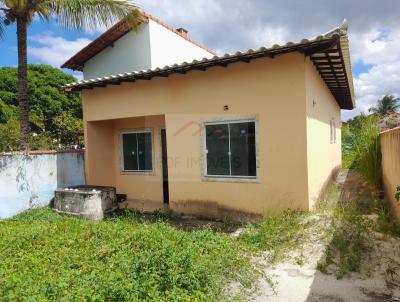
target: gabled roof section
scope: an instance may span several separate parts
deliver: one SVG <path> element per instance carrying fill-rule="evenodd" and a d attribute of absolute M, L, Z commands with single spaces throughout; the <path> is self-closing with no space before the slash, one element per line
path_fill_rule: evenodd
<path fill-rule="evenodd" d="M 139 80 L 149 80 L 155 77 L 167 77 L 172 74 L 186 74 L 188 71 L 195 70 L 205 71 L 211 67 L 220 66 L 225 67 L 232 63 L 243 62 L 248 63 L 255 59 L 266 57 L 273 58 L 278 55 L 293 52 L 299 52 L 310 58 L 323 79 L 335 98 L 341 109 L 354 109 L 355 103 L 351 64 L 350 57 L 348 35 L 347 37 L 348 25 L 346 19 L 342 25 L 323 35 L 318 36 L 310 40 L 304 39 L 297 43 L 289 42 L 284 45 L 275 45 L 270 48 L 261 47 L 257 50 L 250 49 L 245 52 L 237 52 L 234 54 L 226 54 L 222 56 L 215 56 L 210 59 L 205 58 L 200 61 L 196 60 L 189 63 L 185 62 L 164 67 L 103 77 L 102 78 L 86 80 L 64 86 L 64 91 L 78 91 L 111 85 L 118 85 L 124 82 L 135 82 Z"/>
<path fill-rule="evenodd" d="M 106 48 L 110 46 L 115 42 L 126 34 L 131 31 L 131 30 L 123 20 L 113 26 L 89 44 L 77 53 L 62 65 L 61 68 L 66 68 L 74 70 L 82 71 L 85 63 Z M 203 49 L 207 51 L 211 54 L 216 55 L 216 53 L 199 43 L 195 41 L 190 38 L 184 33 L 173 28 L 161 20 L 145 12 L 140 10 L 139 13 L 143 18 L 143 22 L 149 22 L 150 19 L 155 22 L 178 35 L 184 39 Z"/>

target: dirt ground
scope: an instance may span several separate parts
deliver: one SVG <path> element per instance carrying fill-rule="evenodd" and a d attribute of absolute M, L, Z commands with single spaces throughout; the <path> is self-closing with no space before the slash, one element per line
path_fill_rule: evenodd
<path fill-rule="evenodd" d="M 327 274 L 322 273 L 316 269 L 318 262 L 326 256 L 327 249 L 331 243 L 331 238 L 324 233 L 319 231 L 321 226 L 328 222 L 319 213 L 307 218 L 313 220 L 312 226 L 309 230 L 306 242 L 296 250 L 290 251 L 285 259 L 273 265 L 264 262 L 262 257 L 254 260 L 266 265 L 264 272 L 268 279 L 264 278 L 259 280 L 258 288 L 250 297 L 250 301 L 304 302 L 341 302 L 353 301 L 357 302 L 366 301 L 400 301 L 400 238 L 386 235 L 381 233 L 373 232 L 371 240 L 371 249 L 368 255 L 363 259 L 360 273 L 348 273 L 339 281 L 334 274 L 330 273 L 331 269 L 328 265 Z M 368 205 L 363 205 L 363 201 L 379 198 L 382 193 L 371 188 L 357 173 L 345 171 L 339 174 L 337 181 L 338 194 L 332 199 L 356 200 L 361 208 L 366 207 L 365 214 L 372 219 L 376 218 L 372 209 L 368 209 Z"/>

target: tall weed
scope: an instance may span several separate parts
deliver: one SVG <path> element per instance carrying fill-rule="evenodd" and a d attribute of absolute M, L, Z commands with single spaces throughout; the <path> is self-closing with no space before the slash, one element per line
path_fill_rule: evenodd
<path fill-rule="evenodd" d="M 369 182 L 378 187 L 381 187 L 381 152 L 379 134 L 380 136 L 380 129 L 378 124 L 380 116 L 374 115 L 369 116 L 359 116 L 356 122 L 344 125 L 343 130 L 343 144 L 342 148 L 343 152 L 343 162 L 345 168 L 353 168 L 359 171 Z"/>

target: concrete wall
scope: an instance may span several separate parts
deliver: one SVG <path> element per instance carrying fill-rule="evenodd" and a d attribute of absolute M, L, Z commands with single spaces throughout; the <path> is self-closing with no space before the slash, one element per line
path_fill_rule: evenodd
<path fill-rule="evenodd" d="M 400 128 L 397 128 L 381 133 L 382 166 L 383 184 L 385 192 L 386 197 L 389 201 L 391 205 L 397 219 L 400 223 L 400 203 L 395 198 L 396 189 L 400 184 Z"/>
<path fill-rule="evenodd" d="M 169 162 L 169 183 L 171 206 L 178 211 L 191 212 L 221 216 L 224 211 L 231 211 L 260 214 L 290 208 L 309 209 L 309 201 L 307 171 L 306 90 L 304 55 L 297 53 L 293 53 L 270 59 L 266 58 L 255 60 L 249 64 L 243 63 L 232 64 L 226 68 L 215 67 L 204 72 L 192 71 L 185 75 L 172 75 L 168 78 L 155 78 L 150 81 L 141 81 L 103 88 L 83 91 L 83 102 L 85 126 L 89 129 L 86 136 L 87 182 L 93 185 L 108 178 L 109 184 L 116 183 L 118 192 L 122 194 L 121 188 L 134 185 L 135 179 L 128 180 L 116 167 L 120 164 L 114 160 L 107 169 L 99 170 L 98 167 L 104 164 L 106 158 L 97 154 L 103 152 L 109 158 L 118 156 L 120 150 L 110 132 L 134 125 L 115 127 L 117 120 L 138 117 L 165 116 Z M 214 180 L 203 176 L 203 141 L 202 126 L 205 121 L 236 120 L 254 118 L 257 124 L 258 176 L 256 180 L 232 179 Z M 141 181 L 140 192 L 148 191 L 155 185 L 149 181 Z M 127 198 L 136 198 L 132 192 Z M 101 131 L 100 124 L 108 128 Z M 224 110 L 225 105 L 229 105 L 229 111 Z M 119 171 L 112 175 L 111 171 Z"/>
<path fill-rule="evenodd" d="M 63 187 L 73 185 L 81 185 L 85 183 L 84 176 L 84 158 L 82 152 L 71 152 L 69 153 L 33 154 L 29 155 L 0 155 L 0 219 L 10 217 L 29 208 L 48 205 L 51 200 L 54 196 L 54 190 L 59 187 Z"/>
<path fill-rule="evenodd" d="M 194 44 L 181 37 L 181 36 L 167 29 L 163 26 L 149 19 L 150 36 L 151 64 L 152 68 L 161 67 L 177 63 L 181 63 L 185 61 L 190 62 L 196 59 L 200 60 L 204 58 L 210 58 L 214 55 Z"/>
<path fill-rule="evenodd" d="M 87 62 L 86 62 L 83 70 L 84 78 L 87 79 L 91 79 L 105 76 L 106 75 L 113 75 L 128 72 L 142 70 L 151 68 L 150 36 L 149 25 L 147 24 L 143 24 L 137 33 L 133 31 L 128 33 L 115 42 L 113 46 L 108 47 Z"/>
<path fill-rule="evenodd" d="M 305 64 L 306 78 L 306 90 L 307 138 L 308 185 L 309 191 L 310 209 L 313 207 L 329 184 L 336 171 L 341 167 L 341 113 L 340 108 L 333 96 L 311 61 L 307 59 Z M 336 128 L 336 141 L 331 141 L 331 122 L 333 122 Z"/>

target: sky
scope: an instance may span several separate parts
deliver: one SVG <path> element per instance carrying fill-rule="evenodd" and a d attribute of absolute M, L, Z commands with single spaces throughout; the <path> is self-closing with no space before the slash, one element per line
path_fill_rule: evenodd
<path fill-rule="evenodd" d="M 299 41 L 304 38 L 311 38 L 319 34 L 323 34 L 340 25 L 345 18 L 349 21 L 349 34 L 357 107 L 354 111 L 342 111 L 342 119 L 346 120 L 362 112 L 366 112 L 380 98 L 386 94 L 393 94 L 400 97 L 400 6 L 400 0 L 248 0 L 244 1 L 234 0 L 136 0 L 134 4 L 176 28 L 183 27 L 189 30 L 189 36 L 212 49 L 219 54 L 252 48 L 266 47 L 291 41 Z M 43 23 L 37 20 L 29 28 L 28 55 L 29 63 L 42 63 L 57 67 L 99 35 L 105 28 L 100 28 L 96 31 L 70 31 L 64 30 L 54 23 Z M 17 66 L 15 25 L 6 28 L 6 38 L 0 42 L 0 66 Z M 80 73 L 72 73 L 79 78 L 83 78 Z"/>

